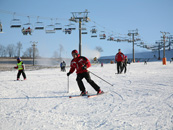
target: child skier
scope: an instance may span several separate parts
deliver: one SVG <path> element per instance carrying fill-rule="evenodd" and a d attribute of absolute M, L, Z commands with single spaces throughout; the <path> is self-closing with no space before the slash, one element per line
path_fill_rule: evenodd
<path fill-rule="evenodd" d="M 83 96 L 87 95 L 87 93 L 85 89 L 85 87 L 82 81 L 83 78 L 85 78 L 90 85 L 97 91 L 97 94 L 100 94 L 104 92 L 102 91 L 101 91 L 100 87 L 92 80 L 87 69 L 88 68 L 91 66 L 90 61 L 85 57 L 79 55 L 77 50 L 73 50 L 72 53 L 73 59 L 72 59 L 70 67 L 71 67 L 69 72 L 67 73 L 67 77 L 68 76 L 74 72 L 76 68 L 77 77 L 76 80 L 78 84 L 79 88 L 81 92 L 81 94 L 79 95 Z"/>
<path fill-rule="evenodd" d="M 18 69 L 17 78 L 18 81 L 19 79 L 21 74 L 21 72 L 25 81 L 26 79 L 26 75 L 24 71 L 24 67 L 23 60 L 22 62 L 20 56 L 18 59 L 17 57 L 17 62 L 18 62 L 16 67 L 13 68 Z"/>

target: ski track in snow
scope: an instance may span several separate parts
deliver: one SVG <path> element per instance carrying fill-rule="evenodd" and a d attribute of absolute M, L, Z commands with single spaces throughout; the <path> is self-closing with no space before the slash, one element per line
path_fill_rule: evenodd
<path fill-rule="evenodd" d="M 128 65 L 126 74 L 116 74 L 116 64 L 105 64 L 103 68 L 97 65 L 91 67 L 90 71 L 101 77 L 115 86 L 111 86 L 90 73 L 91 77 L 98 85 L 100 85 L 102 90 L 106 92 L 105 94 L 92 98 L 82 97 L 72 99 L 68 99 L 69 95 L 77 95 L 80 93 L 76 82 L 76 73 L 72 74 L 69 78 L 70 84 L 69 89 L 70 93 L 67 93 L 67 78 L 66 73 L 62 72 L 58 69 L 47 69 L 32 71 L 26 71 L 27 79 L 26 81 L 13 81 L 16 77 L 17 71 L 0 72 L 0 130 L 43 130 L 86 130 L 162 130 L 173 130 L 173 80 L 172 82 L 173 76 L 172 74 L 173 70 L 173 64 L 169 64 L 164 66 L 159 62 L 148 62 L 147 66 L 142 63 L 135 63 Z M 89 93 L 96 93 L 90 85 L 83 79 L 84 83 Z"/>

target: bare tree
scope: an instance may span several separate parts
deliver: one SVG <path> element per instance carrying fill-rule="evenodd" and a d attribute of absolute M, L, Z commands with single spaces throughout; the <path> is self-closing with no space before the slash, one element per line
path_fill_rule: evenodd
<path fill-rule="evenodd" d="M 23 57 L 30 57 L 31 58 L 32 57 L 32 53 L 33 51 L 32 47 L 28 47 L 30 48 L 27 48 L 25 52 L 23 53 Z"/>
<path fill-rule="evenodd" d="M 16 48 L 14 44 L 9 44 L 6 49 L 7 53 L 8 53 L 9 57 L 14 57 L 15 55 L 15 50 Z"/>
<path fill-rule="evenodd" d="M 59 58 L 59 55 L 57 51 L 54 51 L 53 58 Z"/>
<path fill-rule="evenodd" d="M 59 44 L 59 58 L 61 58 L 61 54 L 63 50 L 64 52 L 64 48 L 62 44 Z"/>
<path fill-rule="evenodd" d="M 20 42 L 17 43 L 17 49 L 16 47 L 18 54 L 17 54 L 19 58 L 20 56 L 20 52 L 22 48 L 22 43 Z"/>
<path fill-rule="evenodd" d="M 0 55 L 1 57 L 5 57 L 6 55 L 6 47 L 2 45 L 0 45 Z"/>
<path fill-rule="evenodd" d="M 97 46 L 95 49 L 100 52 L 103 52 L 103 49 L 101 47 Z"/>
<path fill-rule="evenodd" d="M 24 53 L 23 52 L 23 57 L 27 57 L 32 58 L 33 56 L 33 47 L 29 47 L 29 49 L 28 47 Z M 35 57 L 38 57 L 39 56 L 39 52 L 37 48 L 35 48 Z"/>

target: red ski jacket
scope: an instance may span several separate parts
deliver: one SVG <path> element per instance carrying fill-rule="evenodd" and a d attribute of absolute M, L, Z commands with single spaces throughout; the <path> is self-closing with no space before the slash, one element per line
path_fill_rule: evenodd
<path fill-rule="evenodd" d="M 115 57 L 115 61 L 120 62 L 124 61 L 125 57 L 123 53 L 122 52 L 118 52 Z"/>
<path fill-rule="evenodd" d="M 89 60 L 85 57 L 81 56 L 78 54 L 77 58 L 72 59 L 70 67 L 72 67 L 70 69 L 70 73 L 73 73 L 75 70 L 76 68 L 76 73 L 79 74 L 77 73 L 82 73 L 87 72 L 87 70 L 82 68 L 84 65 L 88 68 L 92 65 L 91 64 Z"/>

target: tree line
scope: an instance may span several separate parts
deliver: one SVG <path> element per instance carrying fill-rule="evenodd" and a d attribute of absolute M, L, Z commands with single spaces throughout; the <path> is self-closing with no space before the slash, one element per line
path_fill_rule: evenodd
<path fill-rule="evenodd" d="M 10 44 L 6 46 L 0 44 L 0 57 L 21 57 L 32 58 L 33 56 L 33 47 L 30 47 L 28 48 L 24 51 L 22 51 L 23 47 L 22 48 L 22 44 L 23 43 L 19 42 L 16 44 Z M 39 57 L 39 52 L 37 48 L 35 48 L 35 57 Z"/>

